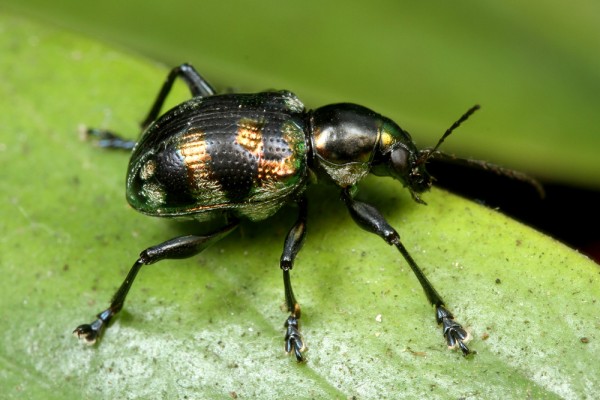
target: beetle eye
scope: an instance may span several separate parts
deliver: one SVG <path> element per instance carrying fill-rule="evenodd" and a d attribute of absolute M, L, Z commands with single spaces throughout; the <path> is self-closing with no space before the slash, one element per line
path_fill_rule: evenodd
<path fill-rule="evenodd" d="M 400 181 L 414 193 L 420 193 L 429 189 L 431 185 L 431 178 L 425 169 L 425 164 L 419 164 L 419 159 L 414 156 L 418 153 L 412 152 L 403 146 L 399 146 L 390 153 L 389 164 L 389 172 L 391 176 Z"/>
<path fill-rule="evenodd" d="M 408 150 L 401 146 L 398 146 L 391 152 L 390 157 L 390 171 L 393 177 L 401 181 L 406 184 L 407 182 L 408 175 L 411 170 Z"/>

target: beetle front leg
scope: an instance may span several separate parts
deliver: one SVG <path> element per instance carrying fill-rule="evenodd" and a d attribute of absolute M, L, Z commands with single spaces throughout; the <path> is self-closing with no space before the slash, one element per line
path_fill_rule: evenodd
<path fill-rule="evenodd" d="M 442 324 L 443 334 L 449 347 L 452 348 L 459 348 L 465 356 L 471 353 L 466 343 L 470 339 L 470 335 L 458 322 L 454 321 L 454 316 L 445 306 L 442 298 L 423 273 L 401 242 L 399 235 L 394 228 L 390 226 L 379 211 L 374 207 L 366 203 L 360 202 L 353 199 L 350 193 L 350 188 L 345 188 L 342 193 L 342 197 L 354 221 L 363 229 L 376 234 L 385 240 L 388 244 L 396 246 L 411 268 L 419 281 L 431 305 L 435 307 L 436 323 Z"/>
<path fill-rule="evenodd" d="M 114 295 L 108 308 L 97 315 L 97 319 L 90 324 L 84 324 L 77 327 L 73 332 L 74 335 L 83 340 L 88 344 L 94 344 L 101 335 L 104 329 L 115 315 L 121 311 L 128 293 L 138 273 L 142 266 L 152 264 L 164 259 L 182 259 L 190 257 L 199 253 L 215 242 L 221 239 L 237 227 L 238 223 L 235 222 L 216 232 L 202 236 L 191 235 L 178 237 L 164 242 L 158 245 L 150 247 L 142 251 L 138 260 L 134 263 L 127 276 L 117 291 Z"/>
<path fill-rule="evenodd" d="M 290 272 L 297 254 L 301 248 L 305 237 L 307 213 L 307 203 L 305 198 L 301 198 L 298 202 L 299 210 L 299 214 L 297 220 L 286 236 L 284 247 L 280 261 L 280 267 L 283 271 L 283 275 L 286 305 L 290 314 L 285 323 L 286 330 L 285 341 L 285 350 L 288 354 L 293 351 L 298 362 L 304 361 L 303 353 L 306 349 L 305 345 L 299 330 L 299 320 L 301 316 L 301 309 L 294 295 L 290 279 Z"/>

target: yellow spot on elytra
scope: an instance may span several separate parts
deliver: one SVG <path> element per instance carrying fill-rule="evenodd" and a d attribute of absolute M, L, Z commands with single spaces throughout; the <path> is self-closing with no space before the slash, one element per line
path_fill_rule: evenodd
<path fill-rule="evenodd" d="M 150 159 L 144 164 L 140 170 L 140 178 L 143 180 L 147 180 L 154 175 L 156 168 L 156 161 L 152 159 Z"/>
<path fill-rule="evenodd" d="M 292 175 L 296 172 L 295 167 L 291 161 L 291 157 L 292 156 L 277 160 L 269 160 L 261 159 L 259 162 L 259 176 L 262 176 L 264 180 L 278 180 L 285 177 Z"/>
<path fill-rule="evenodd" d="M 164 204 L 166 198 L 166 194 L 161 186 L 155 183 L 145 183 L 142 187 L 142 193 L 145 198 L 149 204 L 155 207 Z"/>
<path fill-rule="evenodd" d="M 188 132 L 185 136 L 185 140 L 179 145 L 179 152 L 187 168 L 188 183 L 191 191 L 200 197 L 205 199 L 207 203 L 213 203 L 222 202 L 226 200 L 219 182 L 213 178 L 211 169 L 208 163 L 212 158 L 207 150 L 207 143 L 203 132 L 199 131 L 197 132 Z"/>
<path fill-rule="evenodd" d="M 265 124 L 257 120 L 247 119 L 242 119 L 238 124 L 237 136 L 236 137 L 236 142 L 247 150 L 252 154 L 256 156 L 260 156 L 264 150 L 262 139 L 262 129 Z"/>
<path fill-rule="evenodd" d="M 281 179 L 295 174 L 296 170 L 292 160 L 292 156 L 270 160 L 265 159 L 264 151 L 265 147 L 264 139 L 262 131 L 264 127 L 264 122 L 258 120 L 248 119 L 242 119 L 238 124 L 236 143 L 256 157 L 258 165 L 256 184 L 262 186 L 274 181 L 281 181 Z"/>
<path fill-rule="evenodd" d="M 207 162 L 210 158 L 210 156 L 206 150 L 206 144 L 203 133 L 199 132 L 186 135 L 186 139 L 185 143 L 182 143 L 179 150 L 181 154 L 184 158 L 186 164 L 189 168 L 196 164 L 203 164 Z"/>

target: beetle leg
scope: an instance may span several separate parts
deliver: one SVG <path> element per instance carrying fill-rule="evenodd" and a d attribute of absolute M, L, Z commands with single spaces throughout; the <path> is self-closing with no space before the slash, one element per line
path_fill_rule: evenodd
<path fill-rule="evenodd" d="M 306 348 L 299 330 L 299 320 L 301 316 L 301 309 L 294 295 L 290 279 L 290 271 L 293 267 L 294 259 L 301 248 L 305 237 L 307 214 L 307 205 L 306 198 L 298 199 L 299 213 L 297 220 L 288 233 L 285 240 L 282 255 L 280 261 L 280 267 L 283 272 L 286 305 L 290 314 L 284 325 L 286 327 L 285 344 L 285 350 L 288 354 L 293 351 L 298 362 L 302 362 L 304 359 L 302 353 Z"/>
<path fill-rule="evenodd" d="M 196 71 L 194 67 L 189 64 L 185 63 L 172 69 L 168 75 L 155 101 L 148 114 L 141 124 L 142 130 L 145 130 L 158 116 L 166 98 L 169 93 L 176 78 L 180 78 L 184 80 L 188 87 L 193 97 L 201 96 L 202 97 L 214 95 L 216 92 L 212 86 Z"/>
<path fill-rule="evenodd" d="M 138 260 L 134 263 L 127 276 L 117 291 L 114 295 L 108 308 L 97 315 L 97 319 L 90 324 L 84 324 L 77 327 L 73 332 L 74 335 L 83 340 L 90 345 L 95 343 L 113 316 L 120 312 L 123 306 L 127 295 L 138 273 L 142 266 L 152 264 L 164 259 L 184 259 L 195 255 L 199 253 L 215 242 L 221 239 L 237 227 L 238 223 L 235 222 L 228 225 L 222 229 L 210 234 L 202 236 L 191 235 L 178 237 L 148 248 L 141 252 Z"/>
<path fill-rule="evenodd" d="M 378 210 L 374 207 L 366 203 L 360 202 L 352 198 L 349 187 L 342 191 L 342 197 L 353 219 L 359 226 L 365 230 L 376 234 L 385 240 L 388 244 L 396 246 L 411 268 L 419 281 L 430 303 L 435 308 L 436 320 L 437 324 L 442 324 L 443 330 L 443 334 L 449 347 L 452 348 L 459 348 L 465 356 L 471 353 L 465 342 L 470 341 L 470 336 L 467 332 L 458 322 L 454 321 L 454 317 L 451 312 L 446 309 L 442 298 L 426 277 L 400 241 L 400 237 L 394 228 L 390 226 Z"/>
<path fill-rule="evenodd" d="M 135 147 L 136 141 L 125 139 L 111 131 L 107 130 L 93 128 L 89 128 L 84 131 L 87 136 L 94 136 L 97 140 L 97 145 L 104 148 L 114 149 L 131 150 Z"/>
<path fill-rule="evenodd" d="M 196 71 L 194 67 L 188 64 L 183 64 L 172 69 L 169 73 L 150 110 L 140 125 L 143 132 L 158 116 L 167 96 L 171 90 L 175 79 L 179 77 L 185 81 L 193 97 L 202 96 L 210 96 L 216 93 L 213 87 Z M 128 140 L 123 138 L 112 131 L 92 128 L 85 131 L 88 136 L 95 136 L 98 140 L 99 147 L 108 148 L 130 150 L 135 146 L 136 141 Z"/>

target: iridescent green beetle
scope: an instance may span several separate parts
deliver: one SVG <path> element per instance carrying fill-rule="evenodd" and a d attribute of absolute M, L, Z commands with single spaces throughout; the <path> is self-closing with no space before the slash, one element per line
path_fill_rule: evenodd
<path fill-rule="evenodd" d="M 437 150 L 446 137 L 479 107 L 473 107 L 448 129 L 433 149 L 418 150 L 408 133 L 391 120 L 359 105 L 342 103 L 307 111 L 299 99 L 289 91 L 277 91 L 247 94 L 217 94 L 192 66 L 184 64 L 171 71 L 142 126 L 144 131 L 139 142 L 127 141 L 108 131 L 89 130 L 90 134 L 97 136 L 102 147 L 133 149 L 127 176 L 127 200 L 133 208 L 147 215 L 172 218 L 190 218 L 204 221 L 220 217 L 226 222 L 222 228 L 204 236 L 190 235 L 175 238 L 142 251 L 107 309 L 98 314 L 95 322 L 78 326 L 73 333 L 90 344 L 95 343 L 112 317 L 122 309 L 127 294 L 141 267 L 165 259 L 187 258 L 197 254 L 235 229 L 241 219 L 262 220 L 276 213 L 285 203 L 296 202 L 299 208 L 298 218 L 285 239 L 280 264 L 283 274 L 286 304 L 290 314 L 286 320 L 285 351 L 294 354 L 298 361 L 304 361 L 303 352 L 306 348 L 299 330 L 300 308 L 291 286 L 290 271 L 305 237 L 307 206 L 304 190 L 310 182 L 333 184 L 340 188 L 342 198 L 352 217 L 360 227 L 379 236 L 397 248 L 415 273 L 430 303 L 434 306 L 436 322 L 442 325 L 444 338 L 450 348 L 460 348 L 464 355 L 471 353 L 466 343 L 470 336 L 448 310 L 441 297 L 424 275 L 401 242 L 398 234 L 375 207 L 353 199 L 353 188 L 368 174 L 393 177 L 409 189 L 416 202 L 424 203 L 418 195 L 431 187 L 432 179 L 425 169 L 428 159 L 438 159 L 484 169 L 532 184 L 541 191 L 539 184 L 526 175 L 481 161 L 454 158 Z M 174 81 L 179 77 L 185 81 L 193 97 L 157 118 Z"/>

